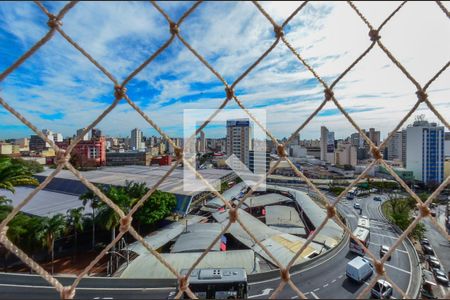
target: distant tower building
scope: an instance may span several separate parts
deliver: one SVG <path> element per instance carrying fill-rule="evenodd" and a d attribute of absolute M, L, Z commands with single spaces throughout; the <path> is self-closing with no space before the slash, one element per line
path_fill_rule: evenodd
<path fill-rule="evenodd" d="M 335 161 L 334 149 L 335 147 L 335 139 L 334 132 L 331 132 L 324 126 L 321 127 L 320 146 L 320 159 L 327 162 L 334 165 Z"/>
<path fill-rule="evenodd" d="M 100 129 L 96 128 L 93 128 L 91 132 L 91 138 L 94 139 L 100 139 L 101 136 L 102 138 L 102 133 Z"/>
<path fill-rule="evenodd" d="M 387 145 L 388 153 L 387 159 L 390 160 L 402 160 L 402 131 L 397 131 L 399 132 L 394 133 L 390 140 L 389 140 Z"/>
<path fill-rule="evenodd" d="M 61 133 L 53 133 L 53 140 L 56 142 L 61 142 L 63 141 L 63 137 Z"/>
<path fill-rule="evenodd" d="M 131 131 L 131 135 L 130 146 L 132 150 L 134 150 L 139 151 L 141 148 L 142 136 L 142 132 L 140 129 L 136 128 Z"/>
<path fill-rule="evenodd" d="M 91 140 L 90 139 L 90 132 L 86 133 L 82 139 L 80 140 L 85 141 Z M 81 128 L 83 129 L 79 129 L 76 131 L 76 135 L 78 136 L 82 134 L 83 130 L 85 130 L 85 128 Z"/>
<path fill-rule="evenodd" d="M 226 150 L 227 156 L 235 155 L 241 160 L 243 164 L 249 167 L 249 151 L 253 149 L 252 144 L 252 129 L 250 125 L 250 121 L 247 119 L 239 119 L 235 120 L 227 120 L 227 129 Z"/>
<path fill-rule="evenodd" d="M 370 128 L 368 132 L 365 132 L 368 136 L 371 141 L 377 146 L 381 145 L 380 144 L 380 131 L 375 131 L 375 129 L 374 128 Z"/>
<path fill-rule="evenodd" d="M 424 120 L 418 120 L 406 129 L 406 160 L 407 170 L 413 171 L 415 179 L 422 181 L 425 183 L 442 183 L 444 176 L 444 127 L 438 127 L 436 123 L 430 123 Z"/>
<path fill-rule="evenodd" d="M 204 131 L 202 131 L 204 130 L 200 131 L 200 137 L 199 152 L 204 153 L 206 153 L 206 140 Z"/>
<path fill-rule="evenodd" d="M 322 161 L 326 161 L 327 145 L 327 140 L 329 131 L 328 130 L 325 126 L 321 126 L 320 143 L 320 158 Z"/>

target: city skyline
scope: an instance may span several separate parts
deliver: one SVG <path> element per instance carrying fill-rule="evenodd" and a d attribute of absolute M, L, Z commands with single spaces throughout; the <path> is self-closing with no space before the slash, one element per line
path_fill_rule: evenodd
<path fill-rule="evenodd" d="M 70 135 L 75 129 L 87 126 L 112 100 L 113 85 L 61 37 L 56 37 L 44 46 L 31 59 L 3 81 L 2 97 L 37 126 Z M 94 57 L 116 76 L 122 79 L 164 42 L 169 33 L 158 29 L 168 27 L 150 5 L 142 3 L 99 4 L 93 3 L 81 3 L 64 19 L 65 30 Z M 217 108 L 225 97 L 224 87 L 180 43 L 176 42 L 160 57 L 128 84 L 129 95 L 169 136 L 181 136 L 182 110 L 186 108 Z M 249 3 L 205 3 L 194 24 L 189 19 L 183 24 L 182 33 L 196 49 L 231 83 L 266 50 L 273 38 L 272 25 Z M 290 135 L 323 100 L 323 89 L 310 73 L 305 70 L 284 45 L 278 45 L 272 53 L 236 87 L 236 93 L 248 108 L 267 108 L 269 116 L 268 129 L 279 138 Z M 299 49 L 325 81 L 331 82 L 369 45 L 366 28 L 345 3 L 311 3 L 290 26 L 287 36 L 295 48 Z M 335 95 L 361 128 L 377 126 L 382 133 L 390 132 L 416 101 L 415 88 L 381 51 L 374 49 L 358 67 L 353 70 L 335 87 Z M 427 33 L 438 31 L 444 36 L 450 34 L 450 28 L 438 8 L 421 3 L 409 3 L 382 31 L 383 40 L 420 83 L 426 82 L 445 64 L 449 46 L 440 42 L 439 36 Z M 13 6 L 1 3 L 0 12 L 3 20 L 0 29 L 0 38 L 8 38 L 0 68 L 4 69 L 33 44 L 38 36 L 46 30 L 41 12 L 32 3 L 19 3 Z M 124 135 L 129 131 L 122 128 L 123 123 L 143 130 L 146 136 L 156 132 L 123 101 L 116 108 L 98 126 L 107 129 L 111 135 Z M 350 134 L 354 129 L 332 103 L 327 103 L 301 134 L 306 138 L 313 138 L 315 129 L 325 124 L 339 136 Z M 444 116 L 450 113 L 448 102 L 450 91 L 447 85 L 449 73 L 445 71 L 428 92 L 433 104 Z M 0 138 L 30 135 L 32 131 L 0 107 L 3 122 L 0 126 Z M 360 3 L 360 8 L 375 25 L 396 7 L 396 3 L 373 4 Z M 280 5 L 267 2 L 261 4 L 279 23 L 293 11 L 297 4 L 284 3 Z M 162 3 L 174 18 L 179 17 L 190 5 Z M 416 112 L 425 114 L 432 123 L 437 120 L 424 104 Z M 105 21 L 91 27 L 92 13 Z M 63 3 L 48 3 L 50 11 L 56 11 Z M 122 17 L 119 23 L 114 18 L 115 9 L 120 9 Z M 425 14 L 427 22 L 406 22 L 409 18 L 423 20 Z M 221 34 L 223 27 L 230 28 L 230 35 Z M 210 24 L 207 31 L 199 29 L 198 25 Z M 122 41 L 122 36 L 135 36 L 133 40 Z M 252 30 L 245 29 L 249 22 L 254 25 Z M 22 26 L 6 26 L 13 21 Z M 227 108 L 237 107 L 231 102 Z M 338 21 L 340 26 L 330 26 Z"/>

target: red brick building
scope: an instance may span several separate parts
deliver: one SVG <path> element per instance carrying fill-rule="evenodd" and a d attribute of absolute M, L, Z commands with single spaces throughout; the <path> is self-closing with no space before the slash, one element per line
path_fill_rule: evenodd
<path fill-rule="evenodd" d="M 152 157 L 151 165 L 158 164 L 161 166 L 166 165 L 171 165 L 172 161 L 172 157 L 169 155 L 163 155 L 165 156 L 161 156 L 153 158 Z"/>
<path fill-rule="evenodd" d="M 71 162 L 74 166 L 83 168 L 100 167 L 106 165 L 106 141 L 104 137 L 93 139 L 85 141 L 80 141 L 71 152 Z M 56 145 L 62 149 L 67 149 L 70 142 L 57 142 Z"/>

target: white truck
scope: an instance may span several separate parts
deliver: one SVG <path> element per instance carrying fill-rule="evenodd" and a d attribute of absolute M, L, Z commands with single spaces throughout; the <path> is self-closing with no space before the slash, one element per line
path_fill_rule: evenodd
<path fill-rule="evenodd" d="M 369 278 L 370 278 L 373 273 L 373 267 L 371 263 L 366 259 L 360 256 L 356 257 L 348 263 L 346 269 L 346 273 L 347 277 L 359 283 L 361 283 L 365 280 Z"/>

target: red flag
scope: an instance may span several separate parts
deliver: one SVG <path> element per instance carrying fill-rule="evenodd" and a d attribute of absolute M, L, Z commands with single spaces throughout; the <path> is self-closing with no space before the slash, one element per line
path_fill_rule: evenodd
<path fill-rule="evenodd" d="M 220 250 L 222 251 L 226 251 L 226 246 L 222 241 L 220 244 Z"/>

